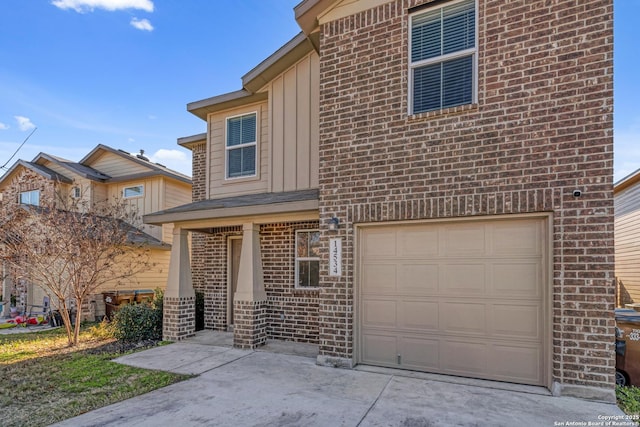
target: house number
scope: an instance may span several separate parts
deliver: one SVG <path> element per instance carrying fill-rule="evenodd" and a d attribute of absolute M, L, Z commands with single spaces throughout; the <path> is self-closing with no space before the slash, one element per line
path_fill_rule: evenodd
<path fill-rule="evenodd" d="M 331 238 L 329 248 L 330 246 L 329 255 L 329 275 L 337 277 L 341 276 L 342 251 L 341 238 Z"/>

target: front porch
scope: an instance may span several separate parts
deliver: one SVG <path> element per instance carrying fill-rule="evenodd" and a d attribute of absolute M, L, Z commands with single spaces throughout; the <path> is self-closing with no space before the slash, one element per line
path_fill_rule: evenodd
<path fill-rule="evenodd" d="M 270 195 L 258 195 L 203 201 L 145 217 L 146 222 L 154 224 L 171 222 L 174 228 L 171 258 L 164 302 L 164 340 L 178 341 L 195 335 L 195 291 L 203 292 L 205 301 L 205 329 L 217 331 L 233 331 L 233 347 L 251 349 L 266 345 L 267 338 L 318 344 L 318 288 L 298 280 L 296 242 L 300 235 L 318 230 L 317 190 Z M 310 275 L 305 269 L 301 275 Z"/>

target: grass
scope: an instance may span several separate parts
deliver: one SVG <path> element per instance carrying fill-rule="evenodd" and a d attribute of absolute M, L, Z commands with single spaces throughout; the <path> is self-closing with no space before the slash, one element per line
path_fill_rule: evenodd
<path fill-rule="evenodd" d="M 141 369 L 115 363 L 110 360 L 122 355 L 112 338 L 92 334 L 89 328 L 83 328 L 79 346 L 68 348 L 65 330 L 59 329 L 33 333 L 0 335 L 0 414 L 3 426 L 44 426 L 126 399 L 184 380 L 190 376 Z"/>
<path fill-rule="evenodd" d="M 627 387 L 616 386 L 616 394 L 618 406 L 628 415 L 640 415 L 640 388 L 635 386 Z"/>

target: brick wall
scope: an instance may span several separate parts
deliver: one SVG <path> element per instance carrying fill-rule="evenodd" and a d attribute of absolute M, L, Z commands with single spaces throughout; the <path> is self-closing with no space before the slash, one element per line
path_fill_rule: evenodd
<path fill-rule="evenodd" d="M 318 229 L 318 221 L 304 222 L 268 224 L 261 225 L 260 234 L 264 284 L 267 295 L 267 302 L 265 309 L 266 334 L 270 338 L 313 343 L 318 343 L 318 290 L 295 289 L 295 272 L 294 257 L 295 231 L 303 229 Z M 203 245 L 198 255 L 202 268 L 202 275 L 198 282 L 194 279 L 195 290 L 205 292 L 205 329 L 226 330 L 228 301 L 227 297 L 228 279 L 227 275 L 228 241 L 229 236 L 242 236 L 242 226 L 212 229 L 213 234 L 202 234 Z"/>
<path fill-rule="evenodd" d="M 40 190 L 40 204 L 47 204 L 55 201 L 56 182 L 46 178 L 39 174 L 23 167 L 22 171 L 18 172 L 14 178 L 12 178 L 8 186 L 2 190 L 2 204 L 19 203 L 19 193 L 27 191 Z"/>
<path fill-rule="evenodd" d="M 320 355 L 350 358 L 353 353 L 353 224 L 358 222 L 455 217 L 553 211 L 553 345 L 553 380 L 566 384 L 612 387 L 614 370 L 613 347 L 614 276 L 613 272 L 612 1 L 478 1 L 478 104 L 408 116 L 408 9 L 425 2 L 401 0 L 322 25 L 320 47 L 320 217 L 323 224 L 334 214 L 344 222 L 337 236 L 343 237 L 343 277 L 328 277 L 325 256 L 321 270 L 321 296 L 319 310 Z M 583 197 L 573 198 L 571 190 L 582 189 Z M 322 242 L 330 237 L 323 228 Z"/>
<path fill-rule="evenodd" d="M 195 202 L 207 199 L 206 188 L 206 143 L 202 143 L 194 146 L 191 148 L 192 152 L 192 201 Z"/>

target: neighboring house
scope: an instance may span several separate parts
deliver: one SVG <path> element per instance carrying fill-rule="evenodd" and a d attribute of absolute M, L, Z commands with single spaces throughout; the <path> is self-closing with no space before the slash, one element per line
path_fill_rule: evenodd
<path fill-rule="evenodd" d="M 77 206 L 93 206 L 120 198 L 135 208 L 135 212 L 142 215 L 191 202 L 191 181 L 189 177 L 150 161 L 142 154 L 131 154 L 99 144 L 79 162 L 74 162 L 42 152 L 31 161 L 18 160 L 0 179 L 0 196 L 3 203 L 17 203 L 37 205 L 44 199 L 77 198 L 84 199 Z M 98 291 L 102 292 L 109 291 L 152 290 L 158 287 L 164 288 L 166 284 L 172 234 L 172 225 L 156 226 L 140 224 L 149 246 L 151 268 L 125 281 L 115 282 Z M 11 284 L 6 280 L 2 291 L 13 288 L 22 298 L 21 304 L 41 304 L 45 291 L 36 285 L 17 280 Z M 101 294 L 96 294 L 85 309 L 84 317 L 92 319 L 105 315 L 105 305 Z"/>
<path fill-rule="evenodd" d="M 319 364 L 348 367 L 364 364 L 544 386 L 559 394 L 614 400 L 614 305 L 612 83 L 612 1 L 531 1 L 305 0 L 294 9 L 302 32 L 242 78 L 243 89 L 188 104 L 187 109 L 207 123 L 207 133 L 178 140 L 193 152 L 193 203 L 145 216 L 146 224 L 174 224 L 174 237 L 165 302 L 165 339 L 179 340 L 194 333 L 194 289 L 205 292 L 205 328 L 225 330 L 233 326 L 235 346 L 253 348 L 271 338 L 319 344 Z M 188 235 L 194 236 L 190 261 Z"/>
<path fill-rule="evenodd" d="M 640 304 L 640 169 L 615 183 L 614 188 L 615 234 L 615 274 L 617 281 L 617 302 L 620 307 L 626 304 Z"/>

